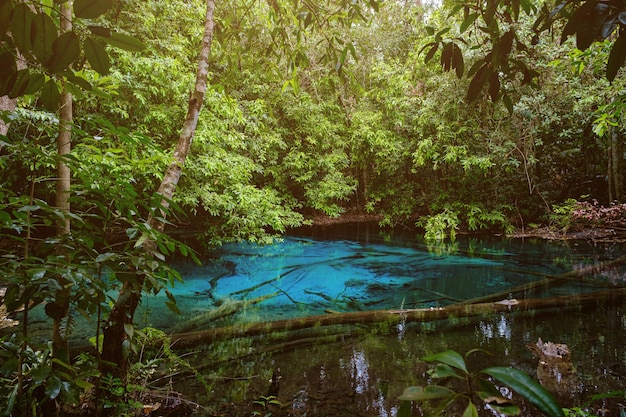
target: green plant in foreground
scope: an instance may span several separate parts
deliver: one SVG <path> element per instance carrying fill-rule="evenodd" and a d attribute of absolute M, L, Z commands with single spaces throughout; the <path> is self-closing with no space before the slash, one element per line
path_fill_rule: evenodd
<path fill-rule="evenodd" d="M 517 415 L 521 413 L 521 409 L 502 394 L 493 380 L 503 383 L 532 404 L 547 417 L 565 417 L 564 413 L 554 397 L 537 382 L 523 372 L 511 367 L 492 367 L 484 369 L 476 373 L 469 372 L 466 365 L 466 360 L 471 354 L 483 350 L 475 349 L 467 352 L 464 357 L 455 351 L 450 350 L 425 357 L 423 361 L 435 363 L 428 373 L 434 381 L 441 381 L 424 387 L 420 386 L 407 387 L 399 399 L 403 401 L 410 401 L 427 402 L 429 412 L 425 415 L 438 416 L 455 402 L 464 399 L 468 402 L 462 417 L 469 417 L 478 416 L 477 399 L 488 405 L 491 409 L 503 415 Z M 411 414 L 409 407 L 402 407 L 398 417 L 407 417 Z M 455 385 L 453 381 L 461 383 Z"/>
<path fill-rule="evenodd" d="M 261 396 L 259 400 L 254 401 L 254 404 L 258 405 L 262 407 L 264 411 L 254 411 L 250 414 L 253 416 L 258 416 L 269 417 L 274 414 L 268 410 L 271 406 L 280 406 L 282 405 L 276 396 L 271 395 L 269 396 Z"/>

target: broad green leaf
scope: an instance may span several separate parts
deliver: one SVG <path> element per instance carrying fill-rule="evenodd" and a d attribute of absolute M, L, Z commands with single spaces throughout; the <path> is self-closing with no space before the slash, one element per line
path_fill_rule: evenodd
<path fill-rule="evenodd" d="M 80 44 L 78 36 L 73 32 L 66 32 L 59 36 L 54 42 L 52 46 L 54 54 L 52 58 L 49 62 L 48 68 L 52 73 L 57 73 L 66 69 L 80 56 Z"/>
<path fill-rule="evenodd" d="M 23 95 L 27 89 L 30 83 L 31 77 L 30 71 L 26 68 L 17 72 L 15 82 L 11 92 L 7 94 L 11 98 L 15 98 L 19 97 Z"/>
<path fill-rule="evenodd" d="M 33 53 L 40 63 L 45 64 L 53 57 L 53 45 L 58 35 L 57 27 L 51 17 L 44 13 L 38 13 L 33 18 L 31 22 L 30 34 L 31 38 L 30 39 Z"/>
<path fill-rule="evenodd" d="M 13 3 L 10 1 L 0 1 L 0 27 L 2 27 L 7 28 L 9 25 L 13 8 Z"/>
<path fill-rule="evenodd" d="M 462 417 L 478 417 L 478 412 L 476 406 L 470 401 L 464 412 Z"/>
<path fill-rule="evenodd" d="M 435 385 L 430 385 L 425 387 L 418 386 L 414 386 L 406 388 L 403 393 L 399 398 L 399 400 L 404 401 L 419 401 L 443 398 L 445 398 L 458 395 L 456 392 L 446 387 Z"/>
<path fill-rule="evenodd" d="M 622 32 L 619 37 L 614 43 L 611 49 L 608 60 L 607 65 L 606 72 L 606 76 L 609 81 L 613 81 L 616 76 L 619 69 L 623 66 L 626 56 L 626 36 L 622 30 Z"/>
<path fill-rule="evenodd" d="M 103 37 L 102 39 L 106 42 L 112 46 L 125 50 L 134 52 L 143 50 L 145 47 L 142 42 L 135 38 L 131 36 L 124 34 L 116 32 L 112 32 L 110 37 Z"/>
<path fill-rule="evenodd" d="M 502 367 L 493 367 L 482 370 L 482 372 L 509 386 L 512 389 L 539 409 L 544 414 L 549 417 L 564 417 L 564 414 L 560 406 L 554 397 L 536 381 L 524 373 L 514 368 Z"/>
<path fill-rule="evenodd" d="M 108 75 L 110 68 L 110 62 L 109 57 L 103 44 L 97 39 L 89 37 L 85 41 L 83 45 L 85 55 L 92 68 L 101 75 Z"/>
<path fill-rule="evenodd" d="M 453 367 L 461 370 L 466 373 L 468 372 L 466 366 L 465 362 L 463 358 L 460 354 L 455 351 L 451 350 L 446 351 L 442 352 L 422 358 L 422 360 L 429 362 L 439 362 L 444 363 Z"/>
<path fill-rule="evenodd" d="M 50 79 L 44 85 L 42 89 L 41 98 L 41 102 L 45 109 L 51 112 L 55 112 L 58 110 L 58 106 L 60 97 L 58 86 L 54 80 Z"/>
<path fill-rule="evenodd" d="M 43 74 L 35 73 L 34 74 L 30 74 L 29 84 L 24 92 L 24 95 L 34 94 L 35 93 L 41 89 L 45 83 L 45 77 Z"/>
<path fill-rule="evenodd" d="M 74 0 L 73 8 L 75 16 L 79 18 L 88 19 L 93 19 L 98 17 L 103 14 L 112 7 L 113 1 L 111 0 Z"/>
<path fill-rule="evenodd" d="M 19 3 L 14 7 L 8 29 L 10 32 L 16 46 L 25 54 L 30 52 L 31 46 L 31 23 L 35 15 L 25 3 Z"/>

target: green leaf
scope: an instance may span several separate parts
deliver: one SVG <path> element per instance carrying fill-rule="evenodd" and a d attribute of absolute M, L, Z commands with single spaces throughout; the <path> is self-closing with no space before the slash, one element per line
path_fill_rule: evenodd
<path fill-rule="evenodd" d="M 422 358 L 422 360 L 429 362 L 440 362 L 461 370 L 466 373 L 468 373 L 465 362 L 463 358 L 460 354 L 455 351 L 451 350 L 446 351 L 442 352 Z"/>
<path fill-rule="evenodd" d="M 609 81 L 613 81 L 616 76 L 619 69 L 623 66 L 626 56 L 626 34 L 622 31 L 618 39 L 614 43 L 611 49 L 608 60 L 607 65 L 606 72 L 606 76 Z"/>
<path fill-rule="evenodd" d="M 55 112 L 58 110 L 58 106 L 60 97 L 58 86 L 54 80 L 50 79 L 44 85 L 42 89 L 41 98 L 41 102 L 45 109 L 51 112 Z"/>
<path fill-rule="evenodd" d="M 424 387 L 418 386 L 414 386 L 406 388 L 403 393 L 398 399 L 402 401 L 419 401 L 443 398 L 451 397 L 457 395 L 456 392 L 446 387 L 435 385 L 431 385 Z"/>
<path fill-rule="evenodd" d="M 94 35 L 100 36 L 107 37 L 111 36 L 111 30 L 108 28 L 100 26 L 93 25 L 89 25 L 88 28 Z"/>
<path fill-rule="evenodd" d="M 112 7 L 113 1 L 111 0 L 75 0 L 73 5 L 74 11 L 75 16 L 79 18 L 88 19 L 93 19 L 98 17 L 103 14 Z"/>
<path fill-rule="evenodd" d="M 488 91 L 491 98 L 492 102 L 496 102 L 498 99 L 500 94 L 500 90 L 501 84 L 499 78 L 499 76 L 497 72 L 492 72 L 491 75 L 489 82 L 489 89 Z"/>
<path fill-rule="evenodd" d="M 135 38 L 131 36 L 116 32 L 112 32 L 110 37 L 103 37 L 102 39 L 106 42 L 112 46 L 128 51 L 142 51 L 145 47 L 142 42 Z"/>
<path fill-rule="evenodd" d="M 452 53 L 452 61 L 451 63 L 453 68 L 455 68 L 457 77 L 462 78 L 464 71 L 464 60 L 463 55 L 460 48 L 455 44 L 453 44 Z"/>
<path fill-rule="evenodd" d="M 480 93 L 485 83 L 488 73 L 490 72 L 486 64 L 479 68 L 475 75 L 470 82 L 467 93 L 467 100 L 470 102 L 476 99 Z"/>
<path fill-rule="evenodd" d="M 54 376 L 53 377 L 48 379 L 45 388 L 45 394 L 48 399 L 55 399 L 59 394 L 61 390 L 62 382 L 58 377 Z"/>
<path fill-rule="evenodd" d="M 478 16 L 478 13 L 470 13 L 465 19 L 462 23 L 460 27 L 460 33 L 464 32 L 474 23 Z"/>
<path fill-rule="evenodd" d="M 53 43 L 52 47 L 54 54 L 47 67 L 51 72 L 56 73 L 60 72 L 70 67 L 70 65 L 80 56 L 80 46 L 79 37 L 73 32 L 66 32 L 59 36 Z"/>
<path fill-rule="evenodd" d="M 30 83 L 31 77 L 30 71 L 26 68 L 17 72 L 15 81 L 14 85 L 12 89 L 8 94 L 9 98 L 15 98 L 19 97 L 23 95 L 27 89 Z"/>
<path fill-rule="evenodd" d="M 31 22 L 30 35 L 30 39 L 33 53 L 40 63 L 45 65 L 53 56 L 53 45 L 58 36 L 57 28 L 51 17 L 44 13 L 38 13 L 33 18 Z"/>
<path fill-rule="evenodd" d="M 181 312 L 176 304 L 170 301 L 166 301 L 165 303 L 168 309 L 174 313 L 180 316 Z"/>
<path fill-rule="evenodd" d="M 96 258 L 95 262 L 98 263 L 106 262 L 107 261 L 117 256 L 117 253 L 111 252 L 106 252 L 108 253 L 99 254 Z"/>
<path fill-rule="evenodd" d="M 470 401 L 464 412 L 462 417 L 478 417 L 478 412 L 476 406 Z"/>
<path fill-rule="evenodd" d="M 126 335 L 131 339 L 133 338 L 134 332 L 134 327 L 132 324 L 128 323 L 124 324 L 124 330 Z"/>
<path fill-rule="evenodd" d="M 13 9 L 13 3 L 10 1 L 0 1 L 0 27 L 5 27 L 6 29 L 9 25 Z"/>
<path fill-rule="evenodd" d="M 30 75 L 29 83 L 25 91 L 24 90 L 24 95 L 28 95 L 36 93 L 38 91 L 44 86 L 45 82 L 45 76 L 42 74 L 36 73 Z"/>
<path fill-rule="evenodd" d="M 85 41 L 83 45 L 84 51 L 88 62 L 95 71 L 102 75 L 108 75 L 110 68 L 110 62 L 109 57 L 103 44 L 97 39 L 89 37 Z"/>
<path fill-rule="evenodd" d="M 31 31 L 31 24 L 35 15 L 25 3 L 19 3 L 14 7 L 8 29 L 10 32 L 16 46 L 25 54 L 31 51 L 31 39 L 30 35 Z"/>
<path fill-rule="evenodd" d="M 514 368 L 504 367 L 493 367 L 482 370 L 482 372 L 509 386 L 512 389 L 535 406 L 545 415 L 549 417 L 564 417 L 564 413 L 554 397 L 536 381 L 524 373 Z"/>
<path fill-rule="evenodd" d="M 430 376 L 434 378 L 442 378 L 453 377 L 457 378 L 464 379 L 464 377 L 460 376 L 452 367 L 446 364 L 441 363 L 436 365 L 434 369 L 429 372 Z"/>

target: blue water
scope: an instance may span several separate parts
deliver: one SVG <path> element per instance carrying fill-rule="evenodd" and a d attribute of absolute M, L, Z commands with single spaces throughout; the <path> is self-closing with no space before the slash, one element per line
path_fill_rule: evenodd
<path fill-rule="evenodd" d="M 145 310 L 139 321 L 144 324 L 174 330 L 176 324 L 227 303 L 271 297 L 259 303 L 240 307 L 237 313 L 214 323 L 205 323 L 200 326 L 218 326 L 232 323 L 265 321 L 337 312 L 383 309 L 422 308 L 443 306 L 500 292 L 503 298 L 516 297 L 542 297 L 600 290 L 626 284 L 626 269 L 624 265 L 609 268 L 556 285 L 519 294 L 506 293 L 517 287 L 609 261 L 625 254 L 625 245 L 578 242 L 550 242 L 536 239 L 462 238 L 450 243 L 431 245 L 424 242 L 417 234 L 359 226 L 355 228 L 343 227 L 289 236 L 272 245 L 262 246 L 248 243 L 228 244 L 202 255 L 202 266 L 191 263 L 179 263 L 174 265 L 182 274 L 185 282 L 172 289 L 182 314 L 178 316 L 163 309 L 162 296 L 145 297 L 143 302 Z"/>

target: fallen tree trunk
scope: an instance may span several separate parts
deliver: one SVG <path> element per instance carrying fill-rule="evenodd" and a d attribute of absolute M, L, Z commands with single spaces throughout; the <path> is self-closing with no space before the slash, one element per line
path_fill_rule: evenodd
<path fill-rule="evenodd" d="M 280 293 L 276 292 L 273 293 L 247 300 L 233 300 L 231 299 L 225 300 L 223 304 L 216 308 L 195 316 L 175 326 L 173 332 L 176 333 L 184 333 L 194 330 L 198 330 L 208 326 L 215 321 L 230 316 L 247 307 L 254 305 L 278 295 Z"/>
<path fill-rule="evenodd" d="M 286 320 L 245 324 L 172 335 L 171 339 L 179 349 L 190 348 L 195 346 L 229 338 L 250 337 L 262 334 L 280 331 L 291 331 L 320 326 L 343 325 L 363 325 L 382 322 L 394 323 L 407 322 L 425 322 L 453 318 L 468 317 L 501 313 L 527 312 L 533 310 L 582 306 L 601 301 L 623 299 L 626 295 L 626 288 L 616 288 L 616 289 L 576 295 L 522 300 L 504 300 L 497 302 L 482 303 L 463 305 L 458 304 L 446 307 L 423 309 L 389 310 L 362 311 L 313 316 Z"/>

